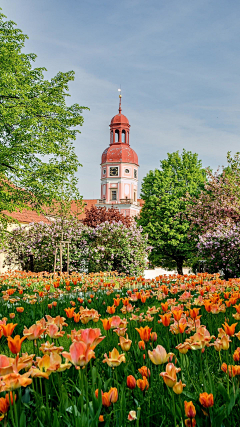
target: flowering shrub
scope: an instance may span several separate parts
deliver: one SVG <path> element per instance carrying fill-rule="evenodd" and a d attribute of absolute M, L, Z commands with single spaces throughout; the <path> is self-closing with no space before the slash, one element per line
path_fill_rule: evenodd
<path fill-rule="evenodd" d="M 215 272 L 222 271 L 225 278 L 232 277 L 239 277 L 240 271 L 240 225 L 234 225 L 230 228 L 220 224 L 214 231 L 210 231 L 199 237 L 198 247 L 200 256 L 206 260 L 206 268 L 208 272 Z"/>
<path fill-rule="evenodd" d="M 91 272 L 104 271 L 114 271 L 123 272 L 129 275 L 141 274 L 146 266 L 147 256 L 147 237 L 142 234 L 141 229 L 137 227 L 135 223 L 128 227 L 120 222 L 112 224 L 105 222 L 94 229 L 86 226 L 74 219 L 62 221 L 58 220 L 50 224 L 40 223 L 31 224 L 29 227 L 17 227 L 9 237 L 6 247 L 7 255 L 5 265 L 18 264 L 24 270 L 29 270 L 33 268 L 34 272 L 45 271 L 52 271 L 54 263 L 55 251 L 58 247 L 57 256 L 57 268 L 59 271 L 60 265 L 60 261 L 59 244 L 61 240 L 70 241 L 70 258 L 69 271 L 87 271 Z M 67 245 L 63 246 L 63 270 L 66 270 L 67 254 Z M 31 266 L 31 258 L 33 261 Z"/>
<path fill-rule="evenodd" d="M 146 266 L 148 249 L 147 244 L 147 235 L 143 235 L 141 226 L 138 228 L 134 222 L 129 228 L 120 222 L 114 223 L 104 222 L 94 229 L 88 230 L 88 237 L 90 241 L 89 250 L 89 271 L 93 272 L 106 271 L 111 271 L 115 270 L 130 275 L 136 275 L 142 273 Z"/>
<path fill-rule="evenodd" d="M 59 268 L 60 257 L 59 248 L 59 244 L 62 239 L 70 242 L 70 263 L 69 267 L 70 271 L 78 270 L 81 271 L 86 267 L 86 259 L 88 252 L 88 241 L 83 236 L 83 231 L 86 231 L 87 227 L 77 220 L 72 219 L 63 221 L 57 220 L 50 224 L 42 223 L 38 223 L 30 224 L 29 227 L 18 227 L 14 229 L 8 239 L 6 247 L 7 256 L 5 262 L 6 265 L 19 264 L 23 270 L 28 270 L 31 268 L 30 261 L 32 255 L 33 259 L 33 267 L 34 271 L 53 271 L 55 251 L 58 246 L 57 259 L 57 268 Z M 63 245 L 63 267 L 66 267 L 67 255 L 67 247 Z"/>

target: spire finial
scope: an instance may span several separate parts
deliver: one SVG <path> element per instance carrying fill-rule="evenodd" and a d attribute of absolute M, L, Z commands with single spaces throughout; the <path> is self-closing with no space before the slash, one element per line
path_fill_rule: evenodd
<path fill-rule="evenodd" d="M 121 105 L 121 97 L 122 99 L 121 90 L 121 85 L 119 90 L 118 88 L 119 93 L 120 91 L 119 96 L 119 113 L 120 115 L 122 110 Z"/>

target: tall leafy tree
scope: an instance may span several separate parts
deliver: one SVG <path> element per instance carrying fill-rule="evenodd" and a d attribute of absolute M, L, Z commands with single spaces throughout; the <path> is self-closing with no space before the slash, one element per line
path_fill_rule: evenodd
<path fill-rule="evenodd" d="M 153 248 L 149 257 L 150 261 L 153 266 L 157 266 L 161 265 L 168 268 L 177 267 L 178 274 L 182 274 L 183 264 L 191 259 L 196 251 L 196 241 L 188 235 L 190 224 L 185 214 L 187 205 L 192 201 L 186 199 L 186 195 L 197 196 L 204 187 L 206 179 L 206 172 L 196 154 L 189 151 L 183 150 L 182 155 L 179 152 L 169 153 L 167 159 L 160 161 L 160 168 L 149 172 L 143 180 L 141 196 L 144 202 L 138 222 L 148 234 L 149 243 Z"/>
<path fill-rule="evenodd" d="M 41 205 L 49 205 L 54 200 L 79 198 L 75 174 L 80 164 L 74 150 L 73 142 L 83 122 L 82 110 L 86 108 L 75 104 L 68 106 L 66 102 L 69 81 L 74 80 L 74 72 L 70 71 L 65 73 L 61 72 L 49 80 L 44 78 L 45 68 L 34 68 L 33 64 L 36 58 L 35 54 L 25 54 L 23 50 L 27 38 L 13 21 L 7 21 L 5 16 L 0 12 L 0 155 L 0 225 L 7 221 L 3 211 L 6 210 L 11 212 L 25 207 L 39 209 Z"/>

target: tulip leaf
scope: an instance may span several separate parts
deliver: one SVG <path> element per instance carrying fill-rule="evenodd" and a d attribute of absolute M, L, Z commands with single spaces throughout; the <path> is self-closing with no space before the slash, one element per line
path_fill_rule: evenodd
<path fill-rule="evenodd" d="M 21 398 L 22 403 L 28 404 L 30 401 L 30 389 L 28 387 L 25 389 L 25 392 L 22 396 L 22 400 Z"/>
<path fill-rule="evenodd" d="M 225 402 L 226 401 L 228 403 L 230 399 L 229 398 L 226 388 L 224 387 L 222 383 L 219 383 L 217 389 L 218 391 L 222 396 Z"/>

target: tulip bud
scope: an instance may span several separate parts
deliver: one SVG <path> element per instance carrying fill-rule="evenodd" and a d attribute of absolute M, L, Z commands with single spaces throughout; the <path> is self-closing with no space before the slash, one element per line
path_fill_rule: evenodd
<path fill-rule="evenodd" d="M 148 378 L 148 376 L 149 378 L 151 374 L 150 369 L 147 368 L 147 366 L 143 366 L 137 370 L 139 371 L 139 372 L 142 376 L 143 378 L 144 376 Z"/>
<path fill-rule="evenodd" d="M 109 391 L 108 393 L 110 402 L 114 403 L 117 402 L 118 398 L 118 392 L 116 387 L 112 387 Z"/>
<path fill-rule="evenodd" d="M 133 375 L 129 375 L 127 378 L 127 387 L 130 389 L 134 389 L 136 386 L 136 381 Z"/>
<path fill-rule="evenodd" d="M 206 408 L 212 407 L 214 405 L 214 401 L 213 394 L 209 394 L 205 392 L 200 394 L 199 400 L 202 406 Z"/>
<path fill-rule="evenodd" d="M 131 421 L 138 419 L 137 418 L 136 411 L 130 411 L 128 415 L 128 420 Z"/>
<path fill-rule="evenodd" d="M 157 333 L 156 332 L 152 332 L 151 334 L 150 332 L 150 339 L 153 343 L 154 342 L 157 340 Z"/>
<path fill-rule="evenodd" d="M 179 394 L 181 394 L 183 392 L 183 388 L 187 385 L 185 384 L 183 384 L 181 380 L 180 381 L 176 383 L 173 387 L 173 389 L 174 393 Z"/>
<path fill-rule="evenodd" d="M 139 341 L 138 344 L 140 350 L 145 350 L 145 343 L 142 339 L 142 341 Z"/>
<path fill-rule="evenodd" d="M 186 417 L 190 418 L 194 418 L 196 415 L 196 411 L 195 407 L 192 402 L 191 400 L 190 402 L 184 401 L 185 411 L 185 413 Z"/>

